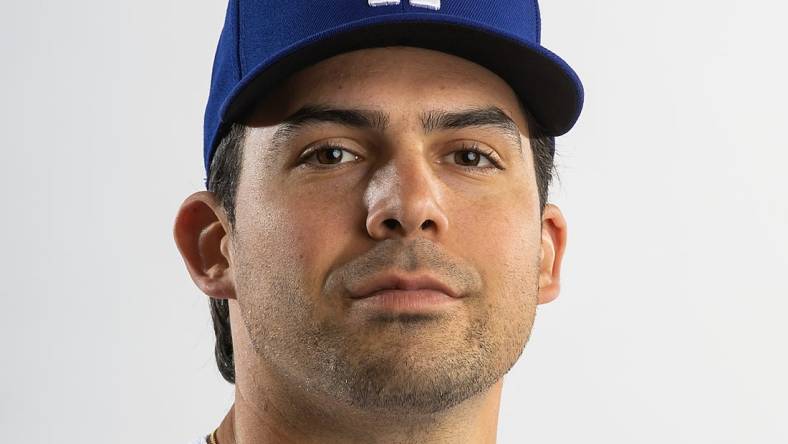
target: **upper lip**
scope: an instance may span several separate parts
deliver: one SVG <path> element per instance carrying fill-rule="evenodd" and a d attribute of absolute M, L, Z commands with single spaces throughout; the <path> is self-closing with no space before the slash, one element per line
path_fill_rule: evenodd
<path fill-rule="evenodd" d="M 454 290 L 448 285 L 433 276 L 426 274 L 411 275 L 400 273 L 383 273 L 363 282 L 353 294 L 353 298 L 363 298 L 368 297 L 378 291 L 387 289 L 410 290 L 427 289 L 440 291 L 454 298 L 458 297 L 458 292 Z"/>

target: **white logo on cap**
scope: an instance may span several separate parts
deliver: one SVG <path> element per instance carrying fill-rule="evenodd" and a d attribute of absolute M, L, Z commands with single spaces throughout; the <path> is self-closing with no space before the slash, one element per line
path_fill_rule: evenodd
<path fill-rule="evenodd" d="M 426 8 L 436 10 L 440 10 L 440 0 L 409 0 L 409 4 L 412 6 Z M 368 4 L 373 7 L 380 6 L 392 5 L 396 5 L 400 4 L 400 0 L 368 0 Z"/>

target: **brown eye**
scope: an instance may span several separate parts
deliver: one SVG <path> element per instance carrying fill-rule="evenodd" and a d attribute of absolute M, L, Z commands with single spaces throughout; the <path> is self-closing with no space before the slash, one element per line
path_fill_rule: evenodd
<path fill-rule="evenodd" d="M 360 159 L 359 157 L 350 151 L 338 146 L 328 145 L 326 146 L 318 147 L 303 157 L 302 162 L 314 165 L 335 165 Z M 313 157 L 317 159 L 317 163 L 309 162 Z"/>
<path fill-rule="evenodd" d="M 473 151 L 457 151 L 455 153 L 454 160 L 460 164 L 470 166 L 475 166 L 479 163 L 480 158 L 479 154 Z"/>
<path fill-rule="evenodd" d="M 316 156 L 319 162 L 325 164 L 331 164 L 340 163 L 343 157 L 343 150 L 338 148 L 328 147 L 330 148 L 323 148 L 316 151 Z"/>
<path fill-rule="evenodd" d="M 469 149 L 454 151 L 454 161 L 460 166 L 468 167 L 469 166 L 473 166 L 483 168 L 494 166 L 487 156 L 478 151 Z"/>

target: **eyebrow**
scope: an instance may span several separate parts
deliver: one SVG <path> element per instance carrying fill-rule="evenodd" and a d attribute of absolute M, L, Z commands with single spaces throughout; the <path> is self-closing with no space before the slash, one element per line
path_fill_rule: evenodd
<path fill-rule="evenodd" d="M 375 130 L 383 133 L 388 127 L 390 120 L 389 115 L 383 112 L 375 110 L 337 108 L 326 105 L 306 105 L 285 119 L 272 137 L 272 151 L 278 151 L 288 143 L 301 128 L 324 123 L 334 123 L 349 127 Z M 517 146 L 518 150 L 522 155 L 522 144 L 518 126 L 504 111 L 495 106 L 487 106 L 454 111 L 434 110 L 421 114 L 420 118 L 423 130 L 425 134 L 435 131 L 467 128 L 472 127 L 492 127 L 500 129 Z"/>
<path fill-rule="evenodd" d="M 425 134 L 435 130 L 458 129 L 470 127 L 493 127 L 501 129 L 511 140 L 517 147 L 521 154 L 522 146 L 519 129 L 516 123 L 502 110 L 494 105 L 489 107 L 475 108 L 451 112 L 439 110 L 433 110 L 421 116 L 422 124 Z"/>

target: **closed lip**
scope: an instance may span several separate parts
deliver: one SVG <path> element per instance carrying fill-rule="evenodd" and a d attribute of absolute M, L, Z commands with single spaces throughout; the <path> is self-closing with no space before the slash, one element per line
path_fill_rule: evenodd
<path fill-rule="evenodd" d="M 440 280 L 428 274 L 421 274 L 417 275 L 400 273 L 383 273 L 363 282 L 355 291 L 351 291 L 353 299 L 360 299 L 372 296 L 376 292 L 389 289 L 402 290 L 433 290 L 442 292 L 451 297 L 455 298 L 459 297 L 458 292 Z"/>

